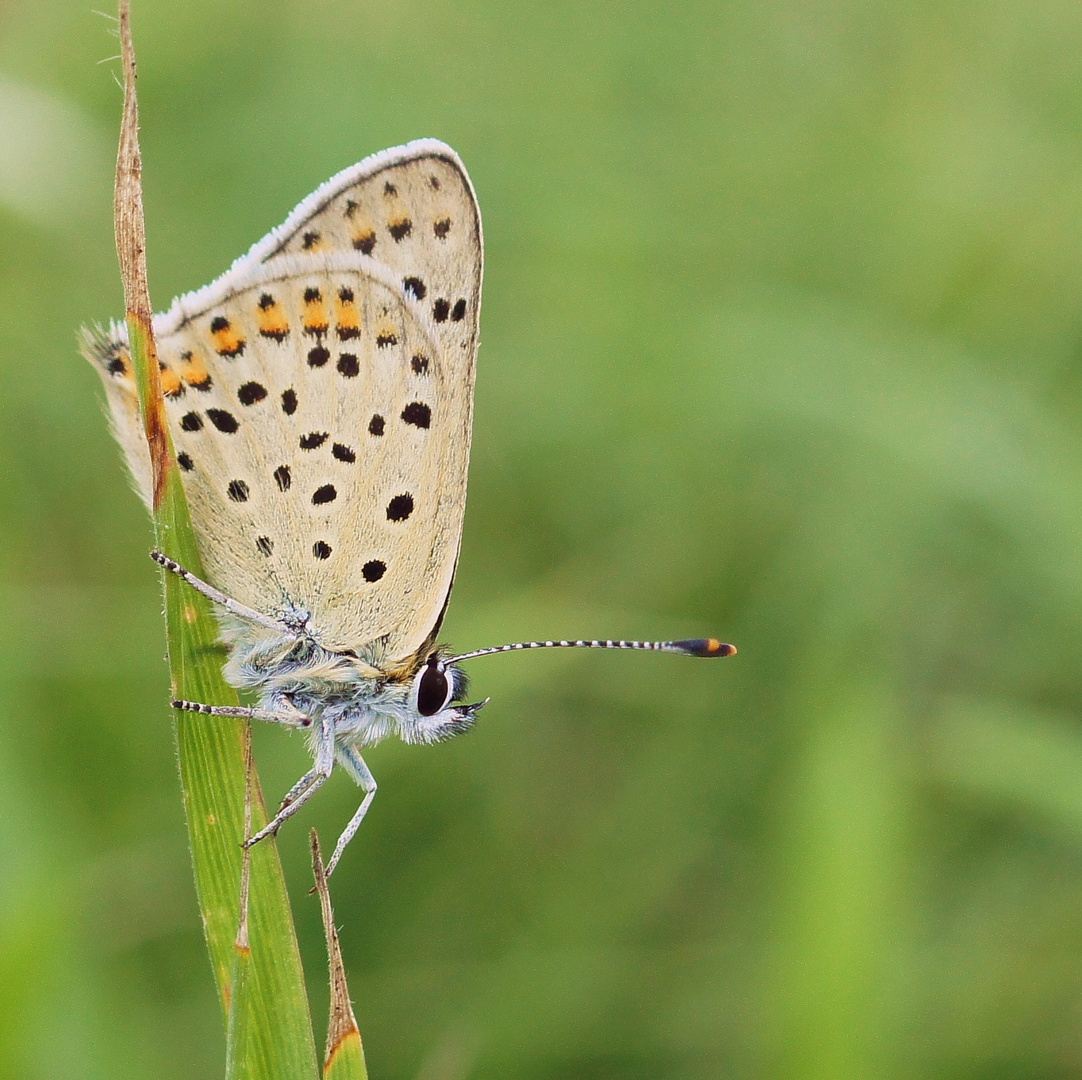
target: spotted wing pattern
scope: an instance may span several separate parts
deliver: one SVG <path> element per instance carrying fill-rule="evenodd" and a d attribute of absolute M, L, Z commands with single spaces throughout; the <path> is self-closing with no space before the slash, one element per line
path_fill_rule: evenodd
<path fill-rule="evenodd" d="M 427 141 L 380 154 L 330 180 L 212 286 L 178 299 L 155 323 L 170 426 L 207 574 L 212 582 L 241 602 L 272 615 L 296 606 L 310 612 L 313 636 L 330 649 L 351 649 L 389 667 L 411 656 L 435 630 L 451 586 L 464 516 L 482 268 L 481 227 L 472 187 L 459 159 L 443 144 Z M 115 428 L 145 498 L 149 474 L 123 331 L 91 337 L 87 351 L 105 379 Z"/>

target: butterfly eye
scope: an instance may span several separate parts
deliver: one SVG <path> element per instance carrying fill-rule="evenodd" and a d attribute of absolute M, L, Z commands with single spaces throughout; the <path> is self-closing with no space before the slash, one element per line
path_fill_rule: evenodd
<path fill-rule="evenodd" d="M 432 716 L 439 712 L 447 705 L 451 695 L 451 688 L 448 678 L 434 656 L 428 662 L 418 677 L 416 690 L 417 710 L 422 716 Z"/>

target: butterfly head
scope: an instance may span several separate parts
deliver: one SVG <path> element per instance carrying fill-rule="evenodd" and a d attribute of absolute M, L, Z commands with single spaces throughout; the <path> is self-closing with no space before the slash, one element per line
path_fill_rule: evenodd
<path fill-rule="evenodd" d="M 489 699 L 474 704 L 458 704 L 467 692 L 468 679 L 464 671 L 438 650 L 432 652 L 417 670 L 412 680 L 408 702 L 411 721 L 404 735 L 409 742 L 428 743 L 439 741 L 465 732 L 473 725 L 477 713 Z"/>

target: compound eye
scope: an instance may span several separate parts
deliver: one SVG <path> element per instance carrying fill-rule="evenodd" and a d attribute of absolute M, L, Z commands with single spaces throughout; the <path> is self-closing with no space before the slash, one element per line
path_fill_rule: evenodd
<path fill-rule="evenodd" d="M 439 712 L 448 704 L 451 693 L 451 686 L 445 673 L 438 665 L 437 659 L 432 657 L 420 674 L 417 683 L 417 711 L 423 716 L 432 716 Z"/>

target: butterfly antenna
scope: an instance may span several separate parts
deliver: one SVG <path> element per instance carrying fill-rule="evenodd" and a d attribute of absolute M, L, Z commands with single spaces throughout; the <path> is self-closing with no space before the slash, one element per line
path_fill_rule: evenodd
<path fill-rule="evenodd" d="M 707 658 L 732 656 L 737 653 L 736 646 L 711 638 L 661 642 L 617 640 L 557 640 L 522 642 L 481 649 L 452 657 L 445 663 L 452 664 L 482 656 L 520 650 L 550 648 L 590 648 L 659 651 Z"/>

